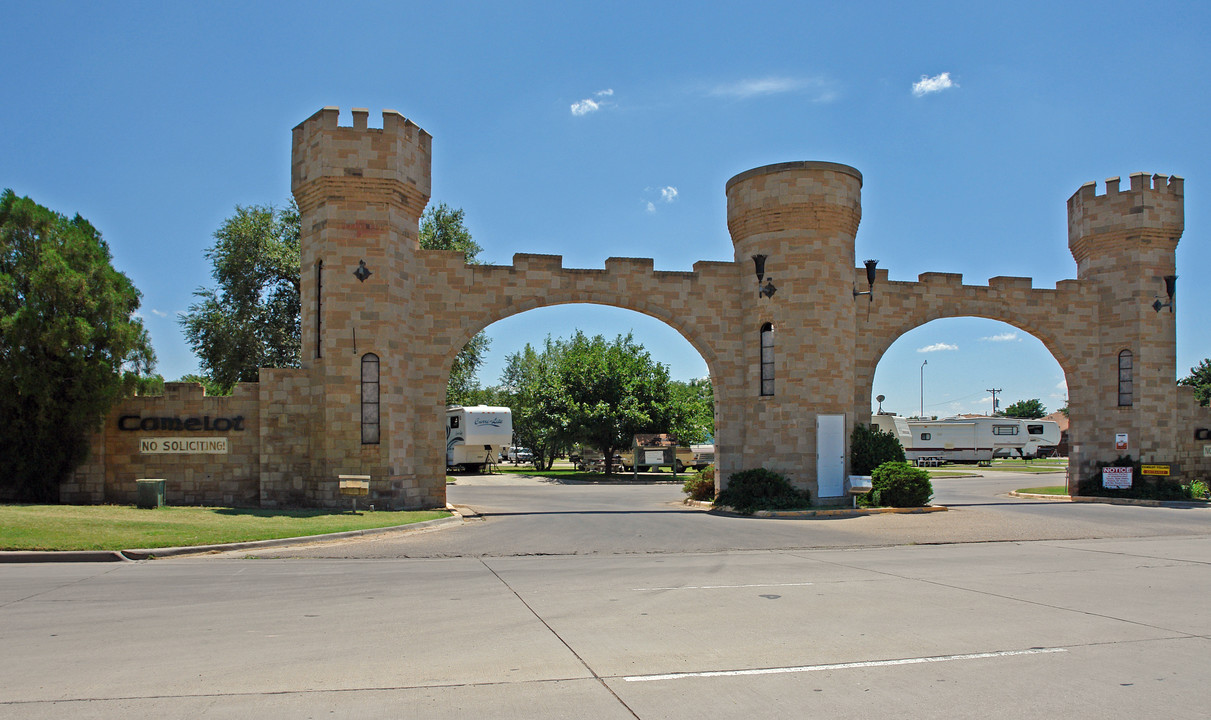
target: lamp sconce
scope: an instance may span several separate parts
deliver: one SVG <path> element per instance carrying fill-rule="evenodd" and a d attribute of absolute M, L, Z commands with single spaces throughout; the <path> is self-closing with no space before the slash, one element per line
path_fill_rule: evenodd
<path fill-rule="evenodd" d="M 765 279 L 765 262 L 768 256 L 761 254 L 757 254 L 752 256 L 755 266 L 755 272 L 757 279 L 759 297 L 772 298 L 777 289 L 772 282 L 772 278 Z M 765 285 L 761 286 L 764 279 Z"/>
<path fill-rule="evenodd" d="M 1158 312 L 1165 307 L 1169 307 L 1171 314 L 1174 310 L 1175 283 L 1178 276 L 1174 275 L 1166 275 L 1164 278 L 1168 302 L 1162 302 L 1157 296 L 1152 305 L 1154 311 Z"/>
<path fill-rule="evenodd" d="M 361 259 L 357 268 L 353 272 L 354 276 L 361 282 L 363 282 L 371 276 L 372 272 L 367 267 L 364 259 Z"/>
<path fill-rule="evenodd" d="M 873 259 L 864 260 L 868 285 L 868 291 L 856 291 L 856 285 L 853 289 L 853 296 L 855 299 L 859 296 L 864 295 L 868 296 L 870 302 L 873 302 L 873 288 L 876 278 L 876 270 L 878 261 Z"/>

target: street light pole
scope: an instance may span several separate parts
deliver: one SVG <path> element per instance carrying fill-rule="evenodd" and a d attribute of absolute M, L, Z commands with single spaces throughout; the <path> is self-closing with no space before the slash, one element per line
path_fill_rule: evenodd
<path fill-rule="evenodd" d="M 919 415 L 920 419 L 924 419 L 923 404 L 923 374 L 924 368 L 927 363 L 926 359 L 922 364 L 920 371 L 921 377 L 921 400 L 920 413 Z"/>

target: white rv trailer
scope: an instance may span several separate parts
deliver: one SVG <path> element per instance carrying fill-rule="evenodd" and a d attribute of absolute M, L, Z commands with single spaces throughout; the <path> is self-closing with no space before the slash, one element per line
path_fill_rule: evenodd
<path fill-rule="evenodd" d="M 511 445 L 513 433 L 510 408 L 479 405 L 467 407 L 459 406 L 448 407 L 446 413 L 447 469 L 478 471 L 488 464 L 495 463 L 503 450 Z"/>
<path fill-rule="evenodd" d="M 1051 421 L 993 417 L 950 418 L 938 420 L 913 420 L 887 415 L 873 415 L 872 423 L 884 430 L 895 433 L 904 448 L 907 459 L 917 462 L 928 461 L 971 462 L 988 465 L 994 457 L 1036 457 L 1040 448 L 1059 444 L 1060 432 L 1057 424 Z"/>

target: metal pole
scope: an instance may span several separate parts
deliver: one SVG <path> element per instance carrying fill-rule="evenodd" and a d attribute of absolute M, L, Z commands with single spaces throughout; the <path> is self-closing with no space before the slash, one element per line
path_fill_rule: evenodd
<path fill-rule="evenodd" d="M 923 372 L 924 368 L 927 363 L 926 359 L 922 364 L 920 371 L 921 375 L 921 382 L 920 386 L 921 390 L 921 404 L 919 418 L 924 420 L 923 403 Z"/>

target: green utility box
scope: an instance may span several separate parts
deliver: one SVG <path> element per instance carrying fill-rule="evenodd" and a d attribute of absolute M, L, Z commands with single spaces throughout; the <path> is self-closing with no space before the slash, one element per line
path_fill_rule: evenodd
<path fill-rule="evenodd" d="M 154 509 L 165 506 L 165 479 L 160 479 L 136 479 L 137 489 L 137 508 Z"/>

